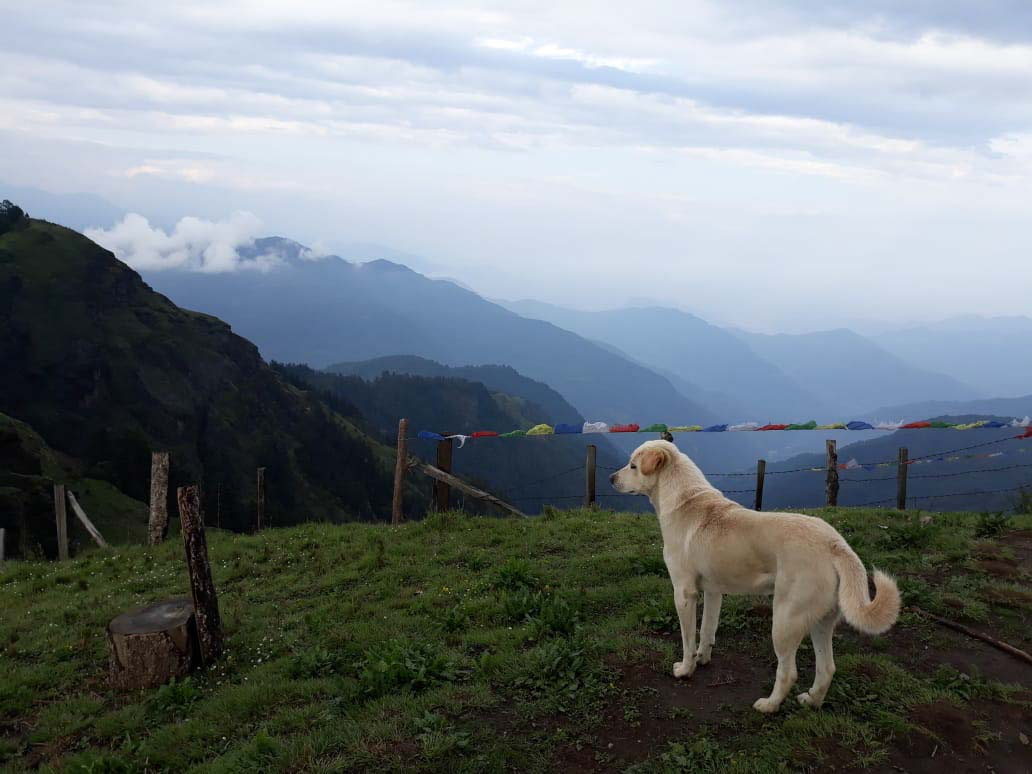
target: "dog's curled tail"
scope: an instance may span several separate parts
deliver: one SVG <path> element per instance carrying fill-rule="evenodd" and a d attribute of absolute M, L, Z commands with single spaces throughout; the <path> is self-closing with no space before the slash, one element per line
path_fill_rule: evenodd
<path fill-rule="evenodd" d="M 876 569 L 873 573 L 875 596 L 873 600 L 869 598 L 867 572 L 859 557 L 847 546 L 844 551 L 837 552 L 833 562 L 839 578 L 839 606 L 847 622 L 863 633 L 874 635 L 884 633 L 897 621 L 901 607 L 901 597 L 896 582 L 888 575 Z"/>

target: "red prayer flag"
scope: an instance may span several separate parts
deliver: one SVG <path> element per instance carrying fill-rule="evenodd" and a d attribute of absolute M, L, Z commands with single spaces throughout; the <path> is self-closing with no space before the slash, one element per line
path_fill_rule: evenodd
<path fill-rule="evenodd" d="M 636 433 L 641 427 L 637 424 L 627 424 L 625 425 L 615 425 L 611 426 L 609 432 L 614 433 L 627 432 Z"/>
<path fill-rule="evenodd" d="M 927 421 L 917 421 L 902 425 L 900 429 L 922 429 L 932 427 L 931 422 Z"/>
<path fill-rule="evenodd" d="M 769 424 L 758 428 L 759 431 L 767 431 L 784 430 L 788 428 L 788 424 Z"/>
<path fill-rule="evenodd" d="M 492 431 L 477 431 L 472 433 L 471 437 L 473 438 L 494 437 L 498 437 L 499 433 Z"/>

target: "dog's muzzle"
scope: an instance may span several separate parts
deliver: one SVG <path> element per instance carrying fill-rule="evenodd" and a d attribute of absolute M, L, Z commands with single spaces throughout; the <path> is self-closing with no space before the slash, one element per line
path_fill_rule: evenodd
<path fill-rule="evenodd" d="M 613 473 L 609 476 L 609 480 L 611 484 L 615 484 L 617 473 Z"/>

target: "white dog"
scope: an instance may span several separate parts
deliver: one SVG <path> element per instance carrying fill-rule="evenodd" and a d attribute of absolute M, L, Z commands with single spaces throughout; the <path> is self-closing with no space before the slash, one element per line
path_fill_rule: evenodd
<path fill-rule="evenodd" d="M 831 639 L 841 614 L 853 626 L 865 634 L 882 634 L 896 622 L 900 609 L 900 595 L 894 579 L 875 569 L 873 576 L 876 593 L 873 602 L 869 596 L 867 571 L 859 558 L 837 531 L 821 519 L 800 514 L 756 512 L 727 499 L 709 483 L 696 465 L 670 442 L 653 440 L 640 446 L 631 456 L 629 464 L 609 477 L 616 491 L 648 495 L 659 518 L 664 542 L 663 556 L 673 585 L 682 636 L 683 659 L 672 666 L 675 678 L 690 677 L 698 664 L 710 662 L 723 594 L 773 594 L 773 646 L 779 662 L 772 694 L 756 701 L 753 707 L 764 713 L 775 712 L 797 680 L 796 650 L 809 630 L 817 663 L 812 688 L 797 697 L 800 704 L 817 707 L 823 702 L 835 671 Z M 696 649 L 696 615 L 697 591 L 704 593 L 701 635 Z"/>

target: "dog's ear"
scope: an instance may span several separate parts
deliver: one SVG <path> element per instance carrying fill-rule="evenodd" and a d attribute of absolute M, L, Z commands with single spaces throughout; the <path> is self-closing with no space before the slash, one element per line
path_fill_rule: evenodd
<path fill-rule="evenodd" d="M 669 456 L 665 449 L 658 448 L 647 449 L 642 453 L 639 465 L 642 474 L 648 476 L 659 472 L 666 464 L 669 460 Z"/>

